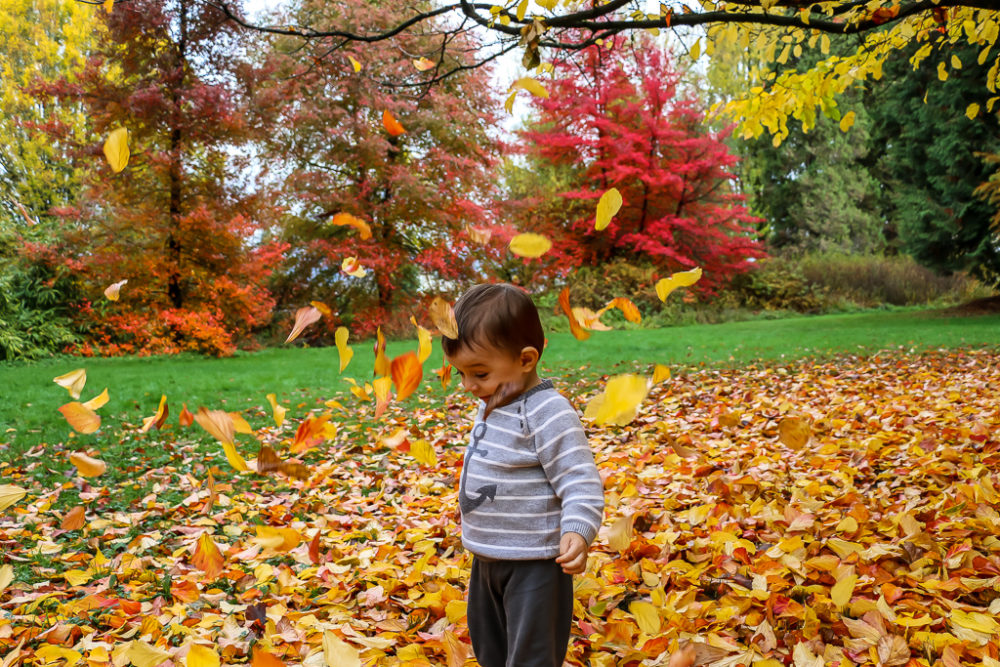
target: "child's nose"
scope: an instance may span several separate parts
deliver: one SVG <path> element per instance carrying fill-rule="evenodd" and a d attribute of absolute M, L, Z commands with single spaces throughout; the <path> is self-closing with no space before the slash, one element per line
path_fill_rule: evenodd
<path fill-rule="evenodd" d="M 473 379 L 467 377 L 462 380 L 464 389 L 469 392 L 473 392 L 476 386 L 476 384 Z"/>

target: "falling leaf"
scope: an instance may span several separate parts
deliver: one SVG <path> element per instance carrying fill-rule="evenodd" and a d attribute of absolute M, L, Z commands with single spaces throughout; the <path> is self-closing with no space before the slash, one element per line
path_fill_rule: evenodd
<path fill-rule="evenodd" d="M 669 294 L 679 287 L 686 287 L 694 284 L 702 277 L 702 268 L 696 268 L 688 271 L 674 273 L 670 277 L 659 280 L 656 284 L 655 288 L 658 298 L 664 302 Z"/>
<path fill-rule="evenodd" d="M 364 277 L 367 273 L 366 269 L 361 265 L 357 257 L 352 256 L 345 258 L 342 262 L 342 271 L 346 274 L 355 277 L 360 278 Z"/>
<path fill-rule="evenodd" d="M 317 416 L 310 416 L 299 425 L 290 450 L 293 455 L 306 451 L 328 440 L 335 438 L 337 433 L 336 425 L 330 423 L 331 414 L 324 414 Z"/>
<path fill-rule="evenodd" d="M 549 94 L 543 85 L 535 79 L 530 77 L 522 77 L 513 82 L 509 90 L 513 91 L 517 89 L 522 89 L 528 92 L 535 97 L 548 98 Z"/>
<path fill-rule="evenodd" d="M 272 408 L 273 416 L 276 426 L 280 428 L 284 421 L 287 410 L 277 402 L 275 393 L 265 395 Z"/>
<path fill-rule="evenodd" d="M 391 363 L 386 353 L 386 341 L 384 336 L 381 331 L 380 325 L 376 331 L 376 339 L 373 350 L 375 354 L 374 369 L 375 376 L 386 377 L 391 374 Z"/>
<path fill-rule="evenodd" d="M 325 662 L 328 667 L 361 667 L 361 662 L 358 651 L 338 637 L 332 632 L 328 630 L 323 633 L 322 643 Z"/>
<path fill-rule="evenodd" d="M 595 230 L 600 231 L 605 229 L 613 218 L 621 208 L 623 201 L 621 194 L 616 188 L 612 187 L 604 192 L 600 198 L 597 205 L 595 223 Z"/>
<path fill-rule="evenodd" d="M 419 71 L 427 71 L 436 67 L 438 63 L 425 57 L 421 57 L 412 61 L 415 68 Z"/>
<path fill-rule="evenodd" d="M 37 221 L 33 219 L 27 209 L 20 202 L 15 200 L 14 202 L 15 206 L 21 214 L 24 219 L 29 226 L 33 226 L 37 224 Z"/>
<path fill-rule="evenodd" d="M 293 328 L 289 334 L 285 341 L 286 344 L 296 339 L 306 327 L 316 322 L 321 318 L 322 314 L 315 306 L 307 306 L 297 309 L 295 316 L 295 322 Z"/>
<path fill-rule="evenodd" d="M 779 440 L 784 444 L 791 449 L 798 450 L 802 449 L 808 442 L 811 436 L 811 430 L 808 421 L 802 418 L 786 417 L 779 422 Z"/>
<path fill-rule="evenodd" d="M 154 427 L 158 430 L 162 427 L 168 416 L 167 396 L 162 394 L 157 411 L 153 416 L 149 417 L 143 418 L 143 425 L 139 432 L 147 432 Z"/>
<path fill-rule="evenodd" d="M 439 296 L 436 296 L 432 301 L 429 308 L 429 314 L 433 323 L 442 335 L 453 340 L 458 338 L 458 329 L 454 311 L 451 304 Z"/>
<path fill-rule="evenodd" d="M 233 411 L 228 413 L 232 421 L 235 432 L 250 435 L 254 433 L 253 429 L 243 416 L 238 412 Z"/>
<path fill-rule="evenodd" d="M 379 419 L 382 415 L 388 405 L 390 398 L 390 391 L 392 384 L 392 379 L 389 377 L 379 377 L 372 382 L 376 399 L 376 406 L 375 419 Z"/>
<path fill-rule="evenodd" d="M 81 404 L 85 407 L 90 410 L 97 410 L 109 401 L 109 396 L 108 389 L 104 387 L 104 390 L 97 396 Z"/>
<path fill-rule="evenodd" d="M 191 642 L 188 645 L 188 651 L 185 660 L 186 667 L 220 667 L 220 660 L 219 656 L 214 649 Z"/>
<path fill-rule="evenodd" d="M 450 384 L 452 375 L 452 366 L 445 360 L 443 360 L 442 367 L 434 371 L 438 376 L 441 384 L 442 390 L 446 392 Z"/>
<path fill-rule="evenodd" d="M 53 381 L 68 390 L 71 397 L 75 399 L 79 398 L 87 379 L 86 374 L 86 370 L 81 368 L 53 378 Z"/>
<path fill-rule="evenodd" d="M 414 351 L 409 351 L 393 359 L 391 363 L 390 375 L 396 388 L 397 400 L 405 400 L 419 387 L 422 376 L 422 365 Z"/>
<path fill-rule="evenodd" d="M 104 0 L 103 7 L 106 13 L 110 13 L 113 9 L 114 4 L 115 0 Z"/>
<path fill-rule="evenodd" d="M 611 327 L 601 322 L 600 317 L 601 313 L 596 313 L 589 308 L 579 307 L 573 307 L 572 312 L 573 316 L 582 328 L 589 330 L 606 331 L 612 331 Z"/>
<path fill-rule="evenodd" d="M 235 428 L 231 414 L 221 410 L 208 410 L 202 406 L 194 416 L 194 420 L 221 443 L 228 462 L 236 470 L 240 472 L 248 472 L 249 468 L 246 462 L 235 448 Z"/>
<path fill-rule="evenodd" d="M 483 245 L 487 244 L 490 240 L 492 233 L 490 229 L 484 229 L 472 226 L 466 226 L 465 231 L 473 242 Z"/>
<path fill-rule="evenodd" d="M 636 620 L 641 631 L 649 635 L 658 633 L 661 625 L 661 621 L 658 610 L 655 606 L 648 602 L 640 600 L 635 600 L 629 604 L 629 611 Z"/>
<path fill-rule="evenodd" d="M 20 487 L 5 484 L 0 486 L 0 511 L 3 511 L 23 498 L 26 494 L 26 490 Z"/>
<path fill-rule="evenodd" d="M 424 465 L 430 467 L 436 466 L 438 462 L 437 456 L 433 447 L 427 440 L 420 438 L 411 444 L 409 453 L 415 460 Z"/>
<path fill-rule="evenodd" d="M 369 240 L 372 236 L 372 232 L 370 227 L 367 222 L 349 213 L 341 212 L 333 216 L 330 223 L 336 226 L 349 226 L 356 229 L 359 233 L 361 240 Z"/>
<path fill-rule="evenodd" d="M 328 317 L 332 316 L 333 312 L 331 308 L 325 304 L 319 301 L 310 301 L 310 305 L 320 311 L 321 315 Z"/>
<path fill-rule="evenodd" d="M 288 462 L 282 461 L 278 455 L 271 447 L 262 444 L 257 459 L 257 470 L 259 474 L 265 474 L 274 471 L 299 479 L 307 479 L 311 476 L 308 467 L 300 463 Z"/>
<path fill-rule="evenodd" d="M 185 402 L 182 406 L 182 410 L 178 417 L 178 421 L 179 425 L 183 427 L 187 427 L 191 425 L 194 421 L 194 416 L 188 409 Z"/>
<path fill-rule="evenodd" d="M 78 452 L 74 452 L 69 455 L 69 461 L 77 468 L 79 476 L 86 477 L 94 477 L 102 475 L 106 470 L 106 463 L 101 460 L 93 458 L 85 454 Z"/>
<path fill-rule="evenodd" d="M 67 512 L 64 516 L 59 529 L 66 530 L 77 530 L 81 528 L 86 524 L 85 515 L 85 507 L 82 505 L 77 505 Z"/>
<path fill-rule="evenodd" d="M 206 532 L 198 539 L 195 551 L 191 559 L 191 563 L 203 571 L 208 581 L 214 581 L 222 573 L 224 559 L 223 555 L 215 543 L 210 535 Z"/>
<path fill-rule="evenodd" d="M 349 330 L 345 327 L 341 326 L 336 329 L 335 334 L 335 341 L 339 356 L 339 371 L 343 372 L 351 360 L 354 354 L 354 350 L 347 346 L 347 342 L 349 335 Z"/>
<path fill-rule="evenodd" d="M 560 292 L 558 299 L 561 309 L 568 319 L 571 332 L 577 340 L 586 340 L 591 336 L 590 332 L 584 329 L 577 320 L 570 305 L 569 296 L 569 287 L 564 287 Z"/>
<path fill-rule="evenodd" d="M 401 124 L 388 109 L 383 111 L 382 118 L 383 126 L 390 135 L 395 137 L 405 133 L 405 129 Z"/>
<path fill-rule="evenodd" d="M 844 114 L 840 121 L 839 126 L 842 132 L 847 132 L 854 124 L 856 115 L 853 110 Z"/>
<path fill-rule="evenodd" d="M 418 324 L 412 315 L 409 320 L 416 327 L 418 342 L 418 359 L 421 365 L 428 359 L 432 351 L 432 339 L 430 331 Z"/>
<path fill-rule="evenodd" d="M 509 248 L 512 253 L 519 256 L 529 258 L 538 258 L 545 254 L 552 246 L 551 241 L 544 236 L 533 233 L 523 233 L 513 237 L 509 243 Z"/>
<path fill-rule="evenodd" d="M 980 106 L 978 103 L 972 102 L 974 103 L 969 104 L 966 110 L 966 115 L 970 120 L 974 120 L 977 116 L 979 114 Z"/>
<path fill-rule="evenodd" d="M 66 420 L 73 429 L 80 433 L 87 434 L 95 432 L 99 427 L 101 422 L 101 418 L 91 410 L 80 403 L 75 401 L 66 404 L 58 408 Z"/>
<path fill-rule="evenodd" d="M 119 173 L 127 166 L 130 154 L 128 144 L 128 129 L 121 127 L 110 132 L 104 144 L 103 149 L 105 155 L 108 162 L 115 173 Z"/>
<path fill-rule="evenodd" d="M 104 291 L 106 298 L 112 301 L 118 301 L 121 287 L 125 285 L 128 281 L 128 279 L 124 279 L 108 286 Z"/>
<path fill-rule="evenodd" d="M 641 314 L 636 305 L 629 299 L 625 297 L 616 297 L 609 302 L 601 312 L 611 308 L 617 308 L 620 310 L 627 321 L 635 323 L 641 323 Z"/>
<path fill-rule="evenodd" d="M 635 417 L 639 406 L 648 393 L 648 383 L 645 377 L 633 374 L 625 374 L 611 378 L 607 383 L 603 392 L 593 398 L 587 406 L 585 416 L 599 426 L 608 423 L 622 426 L 631 422 Z"/>
<path fill-rule="evenodd" d="M 652 384 L 655 385 L 671 378 L 671 372 L 669 368 L 662 364 L 656 364 L 654 368 L 652 379 Z"/>
<path fill-rule="evenodd" d="M 355 73 L 359 73 L 362 68 L 361 63 L 352 56 L 348 55 L 347 57 L 354 70 Z"/>

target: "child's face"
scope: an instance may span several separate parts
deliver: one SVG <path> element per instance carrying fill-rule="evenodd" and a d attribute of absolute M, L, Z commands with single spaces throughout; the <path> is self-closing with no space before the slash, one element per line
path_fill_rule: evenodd
<path fill-rule="evenodd" d="M 454 354 L 445 358 L 454 367 L 461 377 L 463 388 L 478 398 L 488 402 L 491 396 L 501 387 L 506 385 L 504 392 L 517 395 L 523 392 L 536 377 L 535 369 L 539 353 L 532 347 L 524 348 L 520 355 L 515 356 L 506 350 L 502 350 L 489 346 L 477 346 L 473 348 L 464 345 Z"/>

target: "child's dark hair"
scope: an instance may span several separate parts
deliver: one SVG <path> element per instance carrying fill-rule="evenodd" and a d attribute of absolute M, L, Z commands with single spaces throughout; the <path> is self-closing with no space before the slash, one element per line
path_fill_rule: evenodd
<path fill-rule="evenodd" d="M 442 336 L 442 349 L 446 355 L 453 355 L 464 346 L 469 348 L 486 345 L 510 352 L 514 356 L 518 356 L 524 347 L 534 347 L 541 355 L 544 345 L 544 334 L 537 310 L 530 296 L 519 288 L 508 284 L 480 284 L 471 288 L 459 298 L 454 307 L 458 333 L 457 340 Z"/>

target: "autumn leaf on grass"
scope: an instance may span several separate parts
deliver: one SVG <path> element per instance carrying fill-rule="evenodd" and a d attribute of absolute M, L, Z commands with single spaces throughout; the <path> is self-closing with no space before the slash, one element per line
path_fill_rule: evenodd
<path fill-rule="evenodd" d="M 191 559 L 191 563 L 203 571 L 208 581 L 214 581 L 222 571 L 224 559 L 223 555 L 209 534 L 206 531 L 198 540 L 195 551 Z"/>
<path fill-rule="evenodd" d="M 323 314 L 314 306 L 307 306 L 297 309 L 295 316 L 295 322 L 293 328 L 289 334 L 285 341 L 286 344 L 296 339 L 302 332 L 305 328 L 319 320 Z"/>
<path fill-rule="evenodd" d="M 105 388 L 99 395 L 81 404 L 89 410 L 97 410 L 108 402 L 109 398 L 108 388 Z"/>
<path fill-rule="evenodd" d="M 369 240 L 372 236 L 372 232 L 369 224 L 365 221 L 349 213 L 341 212 L 333 216 L 330 223 L 336 226 L 348 226 L 356 229 L 359 233 L 361 240 Z"/>
<path fill-rule="evenodd" d="M 212 648 L 189 642 L 188 645 L 188 651 L 185 660 L 186 667 L 220 667 L 220 659 L 218 653 Z"/>
<path fill-rule="evenodd" d="M 47 643 L 34 650 L 34 657 L 42 664 L 50 664 L 59 663 L 63 661 L 65 665 L 74 665 L 82 661 L 83 655 L 79 652 L 69 648 Z"/>
<path fill-rule="evenodd" d="M 302 541 L 302 535 L 296 530 L 289 528 L 282 528 L 259 525 L 255 527 L 256 535 L 253 539 L 254 542 L 259 544 L 263 547 L 273 549 L 277 551 L 288 551 L 297 547 Z"/>
<path fill-rule="evenodd" d="M 246 462 L 236 449 L 235 444 L 235 428 L 231 414 L 221 410 L 208 410 L 201 406 L 193 419 L 221 443 L 228 462 L 237 472 L 248 472 L 249 468 Z"/>
<path fill-rule="evenodd" d="M 433 323 L 440 333 L 448 338 L 453 340 L 458 338 L 458 331 L 457 324 L 453 308 L 451 304 L 440 296 L 436 296 L 432 301 L 429 308 L 429 314 Z"/>
<path fill-rule="evenodd" d="M 372 386 L 366 382 L 364 386 L 359 385 L 353 378 L 348 377 L 343 379 L 351 385 L 350 390 L 353 395 L 360 400 L 365 401 L 369 401 L 371 398 Z"/>
<path fill-rule="evenodd" d="M 60 530 L 76 530 L 81 528 L 86 524 L 85 515 L 85 507 L 82 505 L 77 505 L 67 512 L 64 516 L 60 525 Z"/>
<path fill-rule="evenodd" d="M 570 305 L 569 296 L 569 287 L 564 287 L 560 292 L 558 299 L 561 309 L 568 319 L 571 331 L 575 338 L 579 340 L 586 340 L 591 336 L 590 332 L 584 329 L 577 320 Z"/>
<path fill-rule="evenodd" d="M 509 248 L 512 253 L 519 256 L 527 258 L 537 258 L 543 256 L 552 246 L 551 241 L 544 236 L 533 233 L 524 233 L 514 236 L 509 243 Z"/>
<path fill-rule="evenodd" d="M 91 410 L 78 402 L 74 401 L 66 404 L 58 408 L 58 409 L 72 428 L 79 433 L 88 434 L 95 432 L 99 427 L 101 422 L 101 418 Z"/>
<path fill-rule="evenodd" d="M 412 61 L 415 68 L 419 71 L 427 71 L 434 68 L 437 64 L 436 62 L 425 57 L 421 57 Z"/>
<path fill-rule="evenodd" d="M 652 384 L 655 385 L 671 378 L 671 372 L 669 368 L 662 364 L 656 364 L 653 371 Z"/>
<path fill-rule="evenodd" d="M 106 470 L 106 463 L 101 460 L 93 458 L 85 454 L 78 452 L 74 452 L 69 455 L 69 461 L 77 468 L 79 476 L 86 477 L 94 477 L 102 475 Z"/>
<path fill-rule="evenodd" d="M 372 382 L 376 399 L 376 406 L 375 419 L 379 419 L 382 415 L 389 404 L 392 381 L 391 377 L 381 377 L 376 379 Z"/>
<path fill-rule="evenodd" d="M 374 368 L 374 375 L 378 377 L 386 377 L 390 375 L 391 371 L 391 362 L 386 353 L 386 341 L 384 336 L 381 331 L 380 325 L 376 332 L 376 337 L 373 349 L 375 355 Z"/>
<path fill-rule="evenodd" d="M 277 402 L 275 393 L 265 395 L 272 408 L 273 417 L 277 427 L 282 427 L 287 410 Z"/>
<path fill-rule="evenodd" d="M 86 370 L 81 368 L 53 378 L 55 383 L 67 389 L 71 397 L 75 399 L 79 398 L 87 379 L 86 374 Z"/>
<path fill-rule="evenodd" d="M 396 387 L 397 399 L 401 401 L 406 399 L 419 387 L 422 376 L 422 365 L 415 353 L 411 351 L 396 357 L 392 360 L 390 372 L 393 383 Z"/>
<path fill-rule="evenodd" d="M 441 384 L 442 390 L 446 392 L 450 384 L 452 376 L 452 366 L 445 361 L 443 361 L 441 368 L 434 371 L 438 376 Z"/>
<path fill-rule="evenodd" d="M 639 406 L 648 393 L 648 382 L 645 377 L 632 374 L 625 374 L 611 378 L 607 383 L 603 392 L 593 398 L 587 406 L 585 413 L 585 417 L 593 420 L 595 424 L 600 425 L 608 423 L 620 426 L 630 423 L 635 417 Z"/>
<path fill-rule="evenodd" d="M 427 440 L 420 438 L 410 444 L 409 454 L 419 463 L 429 467 L 433 467 L 437 465 L 438 461 L 436 453 L 432 445 Z"/>
<path fill-rule="evenodd" d="M 2 593 L 13 580 L 15 576 L 12 565 L 8 564 L 0 566 L 0 593 Z"/>
<path fill-rule="evenodd" d="M 418 324 L 415 318 L 411 315 L 410 320 L 417 330 L 418 346 L 418 360 L 422 365 L 429 357 L 432 351 L 432 337 L 430 331 Z"/>
<path fill-rule="evenodd" d="M 702 277 L 702 270 L 700 267 L 687 271 L 674 273 L 670 277 L 661 279 L 656 283 L 655 288 L 657 295 L 660 300 L 665 302 L 666 298 L 677 288 L 690 286 L 696 283 Z"/>
<path fill-rule="evenodd" d="M 0 511 L 3 511 L 23 498 L 27 494 L 26 490 L 18 486 L 8 485 L 0 485 Z"/>
<path fill-rule="evenodd" d="M 104 293 L 105 297 L 111 301 L 118 301 L 119 299 L 121 287 L 125 285 L 128 281 L 128 279 L 124 279 L 114 283 L 105 288 Z"/>
<path fill-rule="evenodd" d="M 318 445 L 324 441 L 336 438 L 337 430 L 335 425 L 330 423 L 331 414 L 324 414 L 319 416 L 310 416 L 300 424 L 290 449 L 291 453 L 298 454 Z"/>
<path fill-rule="evenodd" d="M 139 432 L 147 432 L 154 427 L 158 430 L 162 427 L 168 416 L 168 412 L 167 397 L 162 394 L 157 411 L 153 416 L 143 418 L 143 425 Z"/>
<path fill-rule="evenodd" d="M 272 471 L 276 471 L 291 477 L 299 479 L 308 479 L 310 475 L 308 467 L 303 464 L 282 461 L 278 455 L 271 447 L 262 444 L 257 459 L 257 470 L 259 474 L 266 474 Z"/>
<path fill-rule="evenodd" d="M 251 667 L 285 667 L 285 663 L 274 654 L 260 648 L 260 646 L 253 646 L 252 655 L 250 663 Z"/>
<path fill-rule="evenodd" d="M 353 350 L 347 346 L 347 342 L 349 335 L 349 330 L 345 327 L 341 326 L 336 329 L 335 334 L 335 343 L 338 351 L 339 359 L 339 371 L 342 372 L 350 362 L 354 354 Z"/>
<path fill-rule="evenodd" d="M 595 220 L 595 230 L 600 231 L 606 228 L 614 216 L 621 208 L 623 201 L 621 194 L 616 188 L 612 187 L 602 194 L 597 205 Z"/>
<path fill-rule="evenodd" d="M 182 410 L 178 417 L 178 421 L 179 425 L 183 427 L 187 427 L 191 425 L 194 421 L 194 416 L 188 409 L 185 402 L 182 405 Z"/>
<path fill-rule="evenodd" d="M 121 127 L 110 132 L 104 144 L 103 149 L 105 157 L 115 173 L 119 173 L 127 166 L 130 155 L 128 143 L 128 129 Z"/>
<path fill-rule="evenodd" d="M 779 440 L 789 448 L 795 450 L 800 450 L 807 444 L 811 436 L 811 429 L 808 421 L 804 418 L 790 417 L 786 417 L 781 420 L 778 425 L 779 433 Z"/>
<path fill-rule="evenodd" d="M 392 136 L 398 136 L 406 132 L 405 128 L 400 123 L 389 110 L 384 110 L 382 116 L 382 123 L 387 132 Z"/>
<path fill-rule="evenodd" d="M 629 604 L 629 611 L 635 619 L 640 630 L 648 635 L 653 635 L 659 632 L 661 625 L 661 621 L 657 607 L 649 602 L 639 600 L 635 600 Z"/>

